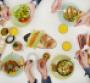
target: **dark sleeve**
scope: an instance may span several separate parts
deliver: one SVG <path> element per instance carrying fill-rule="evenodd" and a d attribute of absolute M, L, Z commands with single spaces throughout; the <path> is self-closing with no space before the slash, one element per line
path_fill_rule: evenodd
<path fill-rule="evenodd" d="M 85 75 L 88 75 L 90 79 L 90 67 L 88 68 L 83 69 L 85 70 Z"/>
<path fill-rule="evenodd" d="M 0 0 L 0 4 L 1 3 L 6 5 L 4 1 L 5 0 Z"/>
<path fill-rule="evenodd" d="M 5 0 L 0 0 L 1 1 L 3 2 Z"/>
<path fill-rule="evenodd" d="M 5 1 L 1 0 L 0 1 L 0 3 L 3 3 Z"/>
<path fill-rule="evenodd" d="M 40 3 L 42 0 L 32 0 L 32 2 L 34 2 L 36 6 L 37 7 Z"/>
<path fill-rule="evenodd" d="M 46 80 L 42 79 L 42 83 L 52 83 L 51 80 L 51 78 L 49 76 Z"/>
<path fill-rule="evenodd" d="M 35 79 L 34 83 L 37 83 L 37 79 Z M 30 83 L 30 81 L 27 82 Z"/>
<path fill-rule="evenodd" d="M 35 0 L 37 3 L 38 6 L 41 1 L 42 0 L 40 0 Z"/>

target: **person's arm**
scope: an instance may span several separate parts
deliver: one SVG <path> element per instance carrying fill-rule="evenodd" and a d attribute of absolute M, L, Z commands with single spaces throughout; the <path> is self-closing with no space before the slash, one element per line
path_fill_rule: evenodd
<path fill-rule="evenodd" d="M 44 83 L 52 83 L 51 80 L 51 79 L 48 75 L 48 73 L 46 65 L 46 60 L 44 59 L 40 59 L 38 62 L 38 69 L 41 74 L 42 80 L 41 82 Z"/>
<path fill-rule="evenodd" d="M 33 76 L 32 69 L 32 61 L 27 61 L 25 64 L 25 73 L 27 77 L 28 81 L 28 83 L 37 83 L 37 81 L 35 77 Z"/>
<path fill-rule="evenodd" d="M 85 72 L 85 75 L 88 75 L 90 79 L 90 67 L 86 68 L 84 68 Z"/>
<path fill-rule="evenodd" d="M 54 13 L 58 10 L 60 9 L 62 2 L 62 0 L 54 0 L 54 1 L 51 7 L 51 12 Z"/>
<path fill-rule="evenodd" d="M 83 25 L 84 24 L 90 26 L 90 9 L 88 12 L 84 13 L 82 13 L 82 14 L 76 23 L 76 26 Z"/>
<path fill-rule="evenodd" d="M 42 83 L 52 83 L 51 80 L 51 79 L 48 75 L 47 79 L 42 79 Z"/>

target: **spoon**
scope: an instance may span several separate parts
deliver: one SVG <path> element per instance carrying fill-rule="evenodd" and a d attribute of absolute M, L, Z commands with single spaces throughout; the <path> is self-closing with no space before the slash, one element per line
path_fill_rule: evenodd
<path fill-rule="evenodd" d="M 67 10 L 57 10 L 57 12 L 65 12 Z"/>

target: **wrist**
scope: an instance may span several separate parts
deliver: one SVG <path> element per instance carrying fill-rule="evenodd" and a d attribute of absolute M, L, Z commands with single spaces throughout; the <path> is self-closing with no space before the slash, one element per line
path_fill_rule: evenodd
<path fill-rule="evenodd" d="M 35 79 L 35 78 L 32 73 L 33 72 L 29 71 L 29 75 L 28 79 L 30 83 L 34 83 Z"/>
<path fill-rule="evenodd" d="M 84 64 L 83 67 L 85 68 L 89 68 L 89 64 Z"/>
<path fill-rule="evenodd" d="M 30 78 L 28 81 L 28 83 L 35 83 L 35 78 L 30 79 L 32 78 Z"/>
<path fill-rule="evenodd" d="M 46 74 L 44 75 L 42 75 L 42 79 L 46 80 L 48 77 L 48 75 Z"/>

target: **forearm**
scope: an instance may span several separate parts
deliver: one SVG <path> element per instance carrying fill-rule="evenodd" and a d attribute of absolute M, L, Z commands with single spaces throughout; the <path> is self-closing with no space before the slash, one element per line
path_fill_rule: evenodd
<path fill-rule="evenodd" d="M 84 68 L 85 72 L 85 74 L 89 76 L 90 79 L 90 67 L 86 68 Z"/>
<path fill-rule="evenodd" d="M 42 83 L 52 83 L 51 80 L 51 79 L 48 75 L 47 79 L 42 79 Z"/>

